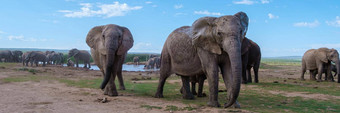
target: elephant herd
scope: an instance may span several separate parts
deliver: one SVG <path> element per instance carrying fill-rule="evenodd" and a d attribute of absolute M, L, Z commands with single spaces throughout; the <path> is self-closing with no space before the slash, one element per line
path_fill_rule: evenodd
<path fill-rule="evenodd" d="M 52 51 L 44 51 L 46 52 L 38 51 L 28 51 L 24 53 L 22 51 L 14 50 L 16 51 L 5 50 L 1 51 L 0 52 L 0 60 L 4 62 L 22 62 L 23 64 L 23 66 L 29 66 L 29 62 L 32 67 L 34 63 L 36 67 L 37 66 L 40 64 L 42 64 L 42 66 L 46 66 L 46 64 L 51 65 L 63 65 L 65 61 L 65 58 L 63 53 Z M 78 65 L 78 61 L 80 60 L 84 62 L 84 68 L 87 68 L 87 64 L 89 69 L 91 67 L 90 62 L 91 55 L 87 51 L 83 50 L 73 49 L 69 51 L 68 56 L 69 56 L 67 60 L 67 66 L 71 66 L 73 67 L 74 65 L 73 61 L 69 58 L 74 57 L 76 63 L 76 67 L 80 67 Z"/>
<path fill-rule="evenodd" d="M 144 67 L 144 69 L 156 69 L 154 68 L 159 69 L 160 67 L 160 56 L 152 54 L 151 55 L 150 53 L 149 58 L 145 64 Z M 139 65 L 140 61 L 140 58 L 137 56 L 136 55 L 133 59 L 133 63 L 136 65 Z"/>

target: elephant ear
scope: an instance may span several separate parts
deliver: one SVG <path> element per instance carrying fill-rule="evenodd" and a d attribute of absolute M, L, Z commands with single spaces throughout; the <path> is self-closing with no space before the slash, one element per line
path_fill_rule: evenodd
<path fill-rule="evenodd" d="M 315 54 L 317 59 L 318 59 L 325 63 L 328 63 L 328 58 L 327 53 L 331 51 L 327 48 L 319 48 L 316 52 Z"/>
<path fill-rule="evenodd" d="M 240 19 L 240 22 L 242 30 L 242 37 L 245 37 L 248 27 L 249 21 L 249 19 L 246 13 L 242 12 L 239 12 L 233 15 L 237 17 Z"/>
<path fill-rule="evenodd" d="M 127 53 L 127 51 L 131 48 L 132 48 L 134 40 L 133 41 L 133 37 L 131 33 L 128 28 L 124 27 L 122 27 L 123 31 L 122 35 L 122 39 L 120 40 L 120 44 L 117 51 L 117 55 L 122 55 L 126 53 Z"/>
<path fill-rule="evenodd" d="M 106 55 L 106 48 L 105 48 L 103 40 L 100 38 L 103 38 L 103 33 L 102 35 L 104 27 L 105 26 L 97 26 L 93 28 L 88 32 L 86 39 L 86 42 L 89 47 L 94 49 L 94 50 L 98 51 L 102 54 Z"/>
<path fill-rule="evenodd" d="M 195 47 L 198 47 L 208 51 L 215 54 L 219 54 L 219 56 L 222 52 L 221 48 L 214 37 L 214 27 L 216 26 L 215 21 L 216 17 L 202 17 L 194 22 L 192 25 L 192 34 L 191 34 L 193 38 L 192 42 Z"/>
<path fill-rule="evenodd" d="M 250 40 L 249 39 L 245 37 L 242 42 L 241 49 L 241 54 L 243 55 L 247 52 L 248 52 L 251 46 Z"/>

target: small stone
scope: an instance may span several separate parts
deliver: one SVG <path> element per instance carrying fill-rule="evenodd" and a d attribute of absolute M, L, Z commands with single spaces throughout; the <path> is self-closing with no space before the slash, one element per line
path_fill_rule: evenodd
<path fill-rule="evenodd" d="M 79 101 L 84 101 L 81 99 L 79 99 Z"/>
<path fill-rule="evenodd" d="M 273 83 L 280 83 L 278 81 L 274 81 Z"/>

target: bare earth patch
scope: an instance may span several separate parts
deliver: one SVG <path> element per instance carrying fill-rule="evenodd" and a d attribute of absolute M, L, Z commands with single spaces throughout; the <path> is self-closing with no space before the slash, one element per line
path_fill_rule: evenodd
<path fill-rule="evenodd" d="M 327 95 L 323 94 L 311 94 L 307 92 L 292 92 L 276 91 L 269 91 L 269 93 L 277 95 L 278 94 L 282 95 L 286 97 L 301 97 L 307 99 L 325 100 L 327 100 L 340 99 L 340 96 Z"/>

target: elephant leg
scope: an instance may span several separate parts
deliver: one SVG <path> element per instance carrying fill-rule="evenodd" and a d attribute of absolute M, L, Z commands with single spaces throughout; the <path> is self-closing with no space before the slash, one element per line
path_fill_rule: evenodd
<path fill-rule="evenodd" d="M 79 59 L 75 59 L 77 69 L 79 67 L 78 60 Z"/>
<path fill-rule="evenodd" d="M 204 81 L 206 78 L 206 76 L 204 75 L 199 75 L 198 84 L 199 84 L 198 88 L 198 92 L 197 97 L 204 97 L 207 95 L 203 94 L 203 89 Z"/>
<path fill-rule="evenodd" d="M 242 55 L 242 84 L 247 84 L 247 78 L 246 73 L 247 69 L 246 71 L 247 67 L 248 59 L 248 54 L 244 54 L 246 55 Z"/>
<path fill-rule="evenodd" d="M 183 90 L 182 91 L 183 95 L 183 99 L 187 99 L 191 100 L 194 99 L 194 95 L 190 92 L 190 80 L 189 76 L 181 76 L 182 82 L 182 86 Z"/>
<path fill-rule="evenodd" d="M 300 80 L 305 80 L 304 77 L 304 75 L 306 71 L 306 64 L 304 60 L 302 60 L 302 66 L 301 73 Z"/>
<path fill-rule="evenodd" d="M 196 88 L 196 81 L 192 81 L 191 84 L 191 91 L 193 95 L 197 95 Z"/>
<path fill-rule="evenodd" d="M 117 77 L 119 82 L 120 90 L 125 90 L 124 81 L 123 82 L 122 71 L 122 64 L 119 64 L 119 66 L 117 72 Z"/>
<path fill-rule="evenodd" d="M 110 64 L 106 67 L 111 68 L 111 70 L 106 69 L 106 74 L 111 71 L 111 75 L 109 76 L 111 76 L 109 82 L 106 86 L 104 93 L 105 95 L 106 91 L 108 95 L 111 96 L 118 96 L 118 94 L 115 83 L 115 78 L 117 73 L 118 67 L 119 62 L 118 64 L 118 62 L 119 58 L 117 57 L 115 57 L 113 63 L 114 64 Z M 112 62 L 111 58 L 109 61 L 108 59 L 108 62 Z"/>
<path fill-rule="evenodd" d="M 90 69 L 91 67 L 90 61 L 89 60 L 88 63 Z"/>
<path fill-rule="evenodd" d="M 247 81 L 248 83 L 252 83 L 251 70 L 252 67 L 247 67 Z"/>
<path fill-rule="evenodd" d="M 323 64 L 319 65 L 317 70 L 318 72 L 318 76 L 317 81 L 320 82 L 322 81 L 322 77 L 323 65 L 321 65 Z"/>
<path fill-rule="evenodd" d="M 167 51 L 165 50 L 166 51 L 162 51 L 162 55 L 161 64 L 162 65 L 160 69 L 160 75 L 159 82 L 156 93 L 155 94 L 155 98 L 161 98 L 165 97 L 163 95 L 163 90 L 166 79 L 171 75 L 171 60 L 170 56 L 169 56 Z"/>
<path fill-rule="evenodd" d="M 256 63 L 253 68 L 254 72 L 254 78 L 255 76 L 254 80 L 256 84 L 257 83 L 259 82 L 258 77 L 259 64 L 260 65 L 259 63 Z"/>

